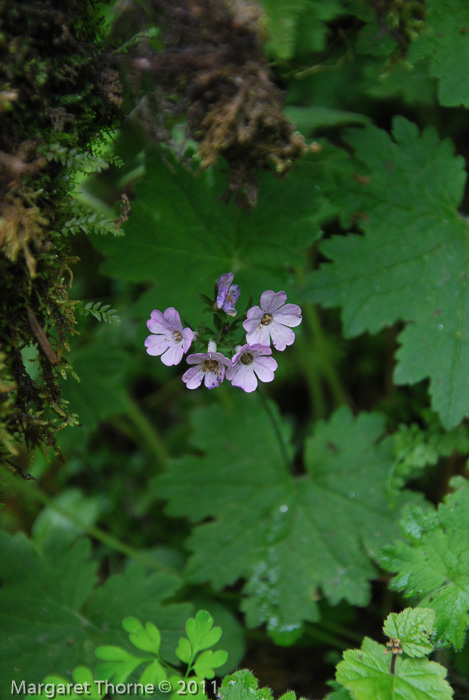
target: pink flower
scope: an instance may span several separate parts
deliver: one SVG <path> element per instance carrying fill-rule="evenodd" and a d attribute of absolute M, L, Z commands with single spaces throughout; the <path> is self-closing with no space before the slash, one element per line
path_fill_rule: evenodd
<path fill-rule="evenodd" d="M 270 340 L 278 351 L 282 351 L 294 342 L 295 335 L 291 328 L 299 325 L 302 321 L 301 310 L 297 304 L 285 304 L 287 294 L 283 291 L 276 293 L 268 289 L 261 295 L 260 306 L 252 307 L 247 313 L 247 318 L 243 323 L 243 327 L 247 332 L 246 339 L 249 344 L 260 344 L 264 346 L 270 346 Z"/>
<path fill-rule="evenodd" d="M 182 377 L 182 380 L 188 389 L 195 389 L 199 387 L 204 380 L 207 389 L 212 389 L 220 385 L 225 376 L 225 367 L 231 367 L 231 361 L 220 353 L 215 351 L 215 352 L 200 353 L 192 354 L 187 357 L 187 363 L 194 366 L 187 370 Z"/>
<path fill-rule="evenodd" d="M 148 355 L 156 356 L 161 355 L 162 363 L 168 366 L 179 364 L 183 356 L 189 349 L 194 337 L 193 331 L 189 328 L 183 329 L 179 314 L 173 307 L 169 307 L 163 313 L 157 310 L 152 310 L 150 319 L 147 322 L 147 326 L 153 335 L 148 336 L 145 341 Z"/>
<path fill-rule="evenodd" d="M 258 386 L 258 379 L 263 382 L 271 382 L 274 378 L 274 372 L 278 366 L 276 360 L 270 356 L 272 352 L 271 348 L 260 344 L 249 345 L 245 343 L 234 356 L 232 360 L 232 367 L 227 370 L 226 377 L 233 385 L 238 387 L 249 393 L 253 392 Z"/>
<path fill-rule="evenodd" d="M 235 316 L 236 312 L 235 305 L 240 295 L 240 290 L 238 285 L 233 285 L 234 273 L 226 273 L 221 275 L 217 282 L 218 288 L 218 293 L 216 303 L 217 308 L 222 310 L 230 316 Z"/>

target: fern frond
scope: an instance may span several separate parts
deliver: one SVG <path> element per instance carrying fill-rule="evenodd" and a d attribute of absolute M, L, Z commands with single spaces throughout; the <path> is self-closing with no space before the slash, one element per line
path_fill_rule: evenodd
<path fill-rule="evenodd" d="M 121 321 L 120 317 L 117 315 L 117 311 L 111 308 L 109 304 L 103 304 L 100 301 L 96 302 L 91 301 L 86 303 L 80 302 L 75 306 L 81 316 L 91 315 L 101 322 L 104 322 L 116 326 L 120 325 Z"/>
<path fill-rule="evenodd" d="M 117 225 L 115 220 L 108 218 L 96 211 L 91 214 L 85 214 L 81 216 L 76 216 L 65 222 L 62 233 L 75 235 L 82 231 L 87 234 L 95 233 L 103 235 L 110 234 L 114 236 L 124 236 L 124 231 Z"/>
<path fill-rule="evenodd" d="M 110 164 L 109 160 L 100 155 L 82 151 L 77 148 L 69 148 L 59 143 L 48 144 L 42 152 L 47 160 L 57 162 L 71 169 L 86 173 L 93 173 L 100 172 L 107 169 Z"/>

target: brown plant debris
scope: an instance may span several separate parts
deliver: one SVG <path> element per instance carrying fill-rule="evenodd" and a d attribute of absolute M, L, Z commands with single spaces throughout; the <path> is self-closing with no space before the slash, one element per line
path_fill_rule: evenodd
<path fill-rule="evenodd" d="M 261 28 L 261 9 L 257 4 L 238 0 L 149 0 L 158 24 L 163 27 L 163 50 L 156 52 L 140 44 L 141 55 L 132 61 L 135 70 L 149 74 L 155 86 L 154 101 L 166 120 L 186 114 L 187 136 L 198 142 L 202 167 L 209 167 L 221 156 L 227 161 L 230 172 L 229 187 L 224 197 L 228 200 L 233 192 L 238 207 L 251 208 L 257 201 L 256 170 L 273 168 L 279 176 L 285 175 L 296 161 L 308 150 L 303 138 L 282 113 L 284 94 L 276 82 L 263 51 L 263 34 Z M 139 105 L 140 112 L 154 138 L 164 138 L 165 130 L 155 130 L 147 96 Z"/>

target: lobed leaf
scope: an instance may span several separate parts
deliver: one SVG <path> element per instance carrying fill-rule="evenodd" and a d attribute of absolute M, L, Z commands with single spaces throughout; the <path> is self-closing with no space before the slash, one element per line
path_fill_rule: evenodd
<path fill-rule="evenodd" d="M 220 627 L 213 627 L 213 617 L 205 610 L 199 610 L 194 618 L 189 618 L 186 623 L 186 633 L 188 638 L 192 645 L 193 653 L 206 649 L 216 644 L 220 639 L 222 635 L 222 631 Z"/>
<path fill-rule="evenodd" d="M 193 657 L 193 653 L 191 645 L 188 639 L 184 638 L 180 638 L 178 645 L 175 652 L 178 658 L 184 663 L 188 665 L 191 661 Z"/>
<path fill-rule="evenodd" d="M 124 619 L 122 624 L 124 629 L 129 633 L 129 639 L 133 645 L 142 650 L 158 656 L 161 640 L 161 636 L 159 630 L 150 622 L 146 622 L 145 627 L 135 618 L 129 617 Z"/>
<path fill-rule="evenodd" d="M 184 317 L 193 319 L 200 311 L 199 293 L 210 291 L 221 273 L 235 271 L 237 283 L 257 296 L 265 289 L 288 288 L 289 268 L 302 263 L 304 259 L 303 249 L 318 237 L 319 208 L 324 201 L 323 189 L 328 177 L 319 154 L 298 164 L 287 181 L 276 180 L 271 173 L 261 174 L 260 202 L 250 213 L 235 210 L 233 203 L 227 204 L 218 199 L 227 185 L 218 172 L 204 172 L 196 176 L 168 156 L 167 163 L 155 155 L 147 158 L 147 177 L 136 186 L 136 197 L 132 205 L 132 214 L 126 225 L 126 236 L 119 240 L 108 238 L 97 239 L 92 242 L 108 256 L 104 266 L 104 272 L 119 279 L 140 282 L 154 281 L 155 287 L 146 292 L 138 304 L 142 316 L 148 315 L 148 309 L 175 306 Z"/>
<path fill-rule="evenodd" d="M 423 56 L 429 58 L 430 68 L 430 75 L 438 80 L 438 96 L 441 104 L 448 107 L 469 106 L 469 85 L 466 68 L 469 58 L 469 35 L 467 31 L 469 24 L 469 6 L 465 0 L 426 0 L 426 9 L 425 30 L 411 45 L 408 57 L 409 61 L 417 61 Z"/>
<path fill-rule="evenodd" d="M 370 639 L 365 637 L 360 650 L 351 650 L 344 652 L 344 660 L 337 665 L 336 680 L 352 693 L 354 700 L 429 700 L 449 700 L 453 695 L 451 687 L 445 679 L 447 670 L 442 666 L 425 658 L 413 659 L 397 656 L 395 663 L 395 672 L 391 675 L 390 668 L 390 655 L 386 653 L 385 647 Z"/>
<path fill-rule="evenodd" d="M 266 51 L 285 61 L 291 59 L 297 51 L 320 51 L 324 49 L 328 29 L 326 24 L 344 11 L 340 0 L 323 0 L 320 4 L 309 0 L 261 0 L 267 14 L 267 26 L 269 33 L 269 39 L 266 44 Z"/>
<path fill-rule="evenodd" d="M 251 672 L 243 669 L 225 677 L 220 688 L 218 693 L 220 700 L 273 700 L 272 693 L 269 688 L 259 688 L 259 682 Z"/>
<path fill-rule="evenodd" d="M 155 659 L 155 660 L 148 664 L 140 676 L 139 681 L 143 686 L 150 684 L 157 686 L 161 681 L 166 680 L 167 676 L 165 669 L 162 666 L 159 661 Z"/>
<path fill-rule="evenodd" d="M 198 582 L 209 581 L 217 588 L 235 583 L 240 578 L 246 578 L 244 607 L 250 627 L 267 622 L 269 630 L 279 632 L 299 628 L 304 620 L 317 620 L 318 614 L 316 601 L 323 593 L 333 605 L 344 599 L 355 605 L 366 605 L 370 594 L 369 581 L 377 573 L 373 563 L 381 546 L 390 542 L 397 531 L 398 510 L 388 504 L 384 480 L 392 462 L 391 441 L 383 438 L 383 418 L 376 414 L 363 414 L 355 419 L 346 407 L 339 409 L 328 423 L 318 423 L 314 436 L 307 443 L 305 454 L 306 472 L 299 478 L 292 475 L 279 445 L 278 436 L 268 416 L 258 410 L 257 397 L 247 397 L 236 397 L 225 410 L 218 406 L 196 410 L 193 415 L 193 445 L 202 456 L 189 456 L 172 461 L 170 471 L 157 478 L 158 493 L 169 500 L 167 511 L 176 517 L 187 516 L 194 522 L 212 518 L 194 528 L 188 544 L 193 553 L 188 568 L 189 579 Z M 293 451 L 288 444 L 289 432 L 282 423 L 279 427 L 290 459 Z"/>
<path fill-rule="evenodd" d="M 416 507 L 409 510 L 401 523 L 404 540 L 383 548 L 382 566 L 395 574 L 390 587 L 403 592 L 405 596 L 417 601 L 420 606 L 434 610 L 436 614 L 435 626 L 437 645 L 452 645 L 458 650 L 462 648 L 469 623 L 469 551 L 467 545 L 469 534 L 469 487 L 467 481 L 459 477 L 452 480 L 453 487 L 458 487 L 457 491 L 447 496 L 436 512 L 428 512 Z"/>
<path fill-rule="evenodd" d="M 113 646 L 100 646 L 95 651 L 96 657 L 102 662 L 97 664 L 96 671 L 98 678 L 113 680 L 116 684 L 125 682 L 137 667 L 147 660 L 145 657 L 138 657 L 119 647 Z"/>
<path fill-rule="evenodd" d="M 12 679 L 27 678 L 30 683 L 40 683 L 47 674 L 67 674 L 80 664 L 94 665 L 95 659 L 92 650 L 99 645 L 109 646 L 127 642 L 121 626 L 122 617 L 129 616 L 154 619 L 163 634 L 162 652 L 165 659 L 175 661 L 174 651 L 181 628 L 191 609 L 188 604 L 166 604 L 168 599 L 173 598 L 181 583 L 178 577 L 158 573 L 148 574 L 142 565 L 129 566 L 124 573 L 110 576 L 103 586 L 99 586 L 95 563 L 89 560 L 91 551 L 89 540 L 80 538 L 74 542 L 58 531 L 43 541 L 41 550 L 22 534 L 13 536 L 0 532 L 0 615 L 2 630 L 0 637 L 0 697 L 9 697 Z"/>
<path fill-rule="evenodd" d="M 350 130 L 346 139 L 355 151 L 356 161 L 339 176 L 340 189 L 336 193 L 336 204 L 341 206 L 344 228 L 357 223 L 364 235 L 335 236 L 321 244 L 323 254 L 333 261 L 312 274 L 305 288 L 305 298 L 330 306 L 341 305 L 345 336 L 354 336 L 366 330 L 375 332 L 397 321 L 408 323 L 401 335 L 394 380 L 399 384 L 411 384 L 429 378 L 433 406 L 447 429 L 454 427 L 469 413 L 469 339 L 467 331 L 469 300 L 466 264 L 469 253 L 468 224 L 457 210 L 462 198 L 466 177 L 463 160 L 453 155 L 453 145 L 448 141 L 439 141 L 433 129 L 427 129 L 420 136 L 416 126 L 402 117 L 395 117 L 392 137 L 374 126 Z"/>
<path fill-rule="evenodd" d="M 208 650 L 199 655 L 193 667 L 194 672 L 198 678 L 203 679 L 203 678 L 210 679 L 215 677 L 214 669 L 223 666 L 226 662 L 228 658 L 227 652 L 223 650 L 219 650 L 215 652 Z"/>
<path fill-rule="evenodd" d="M 408 608 L 399 613 L 390 613 L 386 619 L 383 628 L 384 633 L 391 638 L 399 640 L 400 646 L 407 655 L 413 657 L 421 657 L 430 654 L 433 650 L 432 637 L 434 633 L 434 624 L 436 616 L 434 609 L 420 608 Z"/>
<path fill-rule="evenodd" d="M 51 698 L 51 690 L 53 689 L 58 697 L 65 695 L 71 700 L 81 700 L 83 696 L 82 690 L 86 690 L 85 696 L 90 700 L 101 700 L 106 696 L 105 687 L 95 683 L 95 677 L 90 669 L 86 667 L 81 666 L 74 669 L 72 673 L 73 685 L 77 684 L 85 687 L 77 688 L 78 692 L 77 694 L 74 689 L 69 687 L 71 682 L 70 679 L 55 675 L 47 676 L 43 681 L 46 687 L 40 690 L 37 694 L 38 697 L 47 698 Z M 47 688 L 48 683 L 52 688 Z"/>

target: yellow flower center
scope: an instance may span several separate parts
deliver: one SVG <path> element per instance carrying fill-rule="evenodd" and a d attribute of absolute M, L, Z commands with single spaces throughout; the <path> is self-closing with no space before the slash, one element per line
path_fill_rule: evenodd
<path fill-rule="evenodd" d="M 218 366 L 218 362 L 215 360 L 210 359 L 208 360 L 204 360 L 202 364 L 202 370 L 205 372 L 213 372 L 217 370 Z"/>
<path fill-rule="evenodd" d="M 248 352 L 244 352 L 246 353 L 243 353 L 240 359 L 241 359 L 241 363 L 245 365 L 251 365 L 254 359 L 252 354 Z"/>
<path fill-rule="evenodd" d="M 264 313 L 261 319 L 260 323 L 263 325 L 268 325 L 272 322 L 273 318 L 272 314 L 268 313 Z"/>

